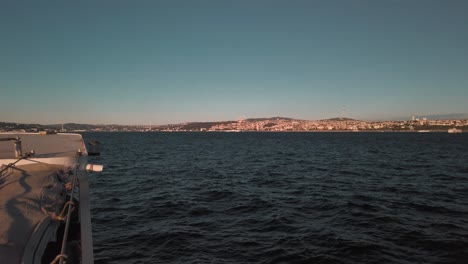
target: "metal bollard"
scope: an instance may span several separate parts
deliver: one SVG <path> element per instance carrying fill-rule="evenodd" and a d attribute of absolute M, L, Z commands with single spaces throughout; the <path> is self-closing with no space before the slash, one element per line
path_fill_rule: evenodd
<path fill-rule="evenodd" d="M 22 156 L 22 146 L 20 138 L 17 135 L 15 142 L 15 154 L 16 158 L 21 158 Z"/>

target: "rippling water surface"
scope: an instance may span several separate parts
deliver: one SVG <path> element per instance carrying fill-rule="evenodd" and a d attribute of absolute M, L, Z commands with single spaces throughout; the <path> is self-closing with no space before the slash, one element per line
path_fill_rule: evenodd
<path fill-rule="evenodd" d="M 468 134 L 426 133 L 84 133 L 85 140 L 95 139 L 102 142 L 103 153 L 97 162 L 105 164 L 105 171 L 91 179 L 93 232 L 96 263 L 468 263 Z"/>

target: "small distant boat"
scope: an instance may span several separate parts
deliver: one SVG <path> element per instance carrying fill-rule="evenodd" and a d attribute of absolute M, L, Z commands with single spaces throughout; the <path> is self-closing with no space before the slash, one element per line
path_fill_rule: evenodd
<path fill-rule="evenodd" d="M 418 130 L 418 132 L 422 133 L 426 133 L 431 131 L 429 130 Z"/>
<path fill-rule="evenodd" d="M 88 182 L 88 173 L 94 171 L 102 171 L 102 165 L 88 164 L 87 159 L 88 153 L 81 135 L 77 134 L 25 133 L 0 133 L 0 263 L 20 263 L 24 264 L 47 263 L 61 264 L 65 262 L 69 264 L 78 263 L 93 263 L 92 232 L 90 214 L 90 202 Z"/>
<path fill-rule="evenodd" d="M 448 128 L 448 133 L 462 133 L 462 130 L 460 129 L 454 128 L 450 128 L 449 130 Z"/>

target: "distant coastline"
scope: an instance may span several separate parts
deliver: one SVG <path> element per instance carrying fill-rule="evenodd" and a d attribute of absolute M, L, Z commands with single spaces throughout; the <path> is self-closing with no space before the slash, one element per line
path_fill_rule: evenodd
<path fill-rule="evenodd" d="M 205 122 L 189 122 L 185 123 L 153 126 L 149 125 L 102 125 L 80 124 L 72 123 L 48 125 L 34 124 L 26 124 L 10 122 L 0 122 L 0 132 L 9 132 L 13 131 L 24 132 L 37 132 L 46 130 L 60 132 L 446 132 L 451 128 L 457 128 L 463 131 L 468 131 L 468 119 L 426 120 L 428 119 L 415 119 L 404 121 L 364 121 L 347 118 L 335 118 L 320 120 L 304 120 L 282 117 L 272 117 L 270 118 L 252 118 L 233 121 Z"/>

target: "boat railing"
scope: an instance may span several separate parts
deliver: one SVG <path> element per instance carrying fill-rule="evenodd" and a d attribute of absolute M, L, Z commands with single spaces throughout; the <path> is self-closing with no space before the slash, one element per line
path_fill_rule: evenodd
<path fill-rule="evenodd" d="M 68 237 L 70 226 L 71 217 L 71 213 L 74 207 L 75 207 L 74 198 L 74 194 L 76 183 L 77 185 L 78 177 L 77 170 L 80 164 L 76 164 L 74 176 L 73 175 L 72 181 L 69 201 L 65 203 L 61 213 L 60 214 L 57 218 L 57 219 L 62 221 L 65 220 L 65 225 L 60 254 L 55 257 L 51 264 L 55 264 L 58 262 L 59 264 L 63 264 L 68 257 L 65 252 L 67 247 Z M 66 218 L 64 215 L 66 210 L 67 213 Z"/>

